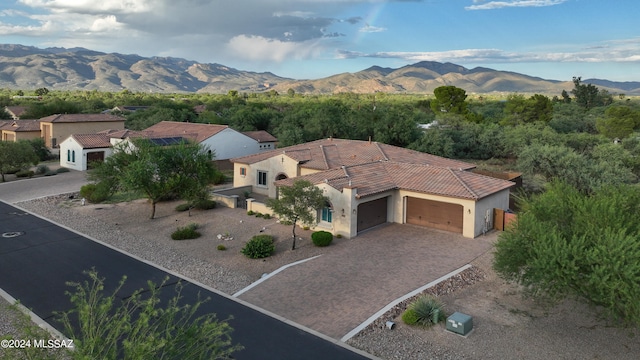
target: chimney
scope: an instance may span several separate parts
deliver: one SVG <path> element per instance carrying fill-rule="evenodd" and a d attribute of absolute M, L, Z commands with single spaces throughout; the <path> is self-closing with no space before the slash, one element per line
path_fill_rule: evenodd
<path fill-rule="evenodd" d="M 372 140 L 372 138 L 370 135 L 368 139 L 369 144 L 371 144 Z"/>

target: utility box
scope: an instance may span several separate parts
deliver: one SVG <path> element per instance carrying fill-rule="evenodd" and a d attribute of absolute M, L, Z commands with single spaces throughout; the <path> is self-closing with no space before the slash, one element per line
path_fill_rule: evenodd
<path fill-rule="evenodd" d="M 462 313 L 456 312 L 447 318 L 446 325 L 447 330 L 463 336 L 467 335 L 471 331 L 473 327 L 473 321 L 471 316 Z"/>

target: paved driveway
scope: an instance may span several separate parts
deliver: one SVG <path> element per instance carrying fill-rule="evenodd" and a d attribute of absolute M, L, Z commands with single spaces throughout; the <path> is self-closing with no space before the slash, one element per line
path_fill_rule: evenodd
<path fill-rule="evenodd" d="M 467 264 L 480 255 L 491 249 L 495 234 L 473 239 L 468 239 L 456 234 L 409 225 L 390 224 L 367 232 L 353 239 L 338 252 L 333 252 L 286 269 L 240 295 L 239 298 L 336 339 L 341 338 L 394 300 Z"/>

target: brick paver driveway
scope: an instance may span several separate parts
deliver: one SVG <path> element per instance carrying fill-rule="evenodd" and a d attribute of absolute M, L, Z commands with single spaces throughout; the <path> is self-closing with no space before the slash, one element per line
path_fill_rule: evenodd
<path fill-rule="evenodd" d="M 239 296 L 239 298 L 336 339 L 341 338 L 388 304 L 398 298 L 467 264 L 481 254 L 491 249 L 496 233 L 474 239 L 465 239 L 461 235 L 409 225 L 389 224 L 382 227 L 371 230 L 353 239 L 339 251 L 330 253 L 284 270 Z"/>

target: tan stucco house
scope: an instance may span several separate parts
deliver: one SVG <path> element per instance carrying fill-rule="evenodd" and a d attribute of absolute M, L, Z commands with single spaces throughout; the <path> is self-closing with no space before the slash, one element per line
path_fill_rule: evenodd
<path fill-rule="evenodd" d="M 507 209 L 509 205 L 509 189 L 513 186 L 513 182 L 482 175 L 471 172 L 475 165 L 376 142 L 336 139 L 324 139 L 230 160 L 234 163 L 234 189 L 250 186 L 252 193 L 277 198 L 278 187 L 290 185 L 296 178 L 307 179 L 323 190 L 329 201 L 324 209 L 317 209 L 317 221 L 316 230 L 325 230 L 348 238 L 355 237 L 360 232 L 387 222 L 406 223 L 460 233 L 465 237 L 473 238 L 493 228 L 493 208 Z M 254 203 L 249 199 L 248 206 Z"/>
<path fill-rule="evenodd" d="M 12 120 L 10 121 L 0 122 L 0 139 L 3 141 L 14 141 L 36 139 L 41 137 L 40 122 L 37 120 Z"/>
<path fill-rule="evenodd" d="M 124 129 L 125 118 L 118 116 L 107 114 L 58 114 L 45 117 L 40 119 L 40 123 L 41 135 L 45 141 L 45 145 L 50 148 L 57 148 L 59 144 L 73 134 L 95 134 L 101 131 L 110 129 L 119 130 Z"/>

